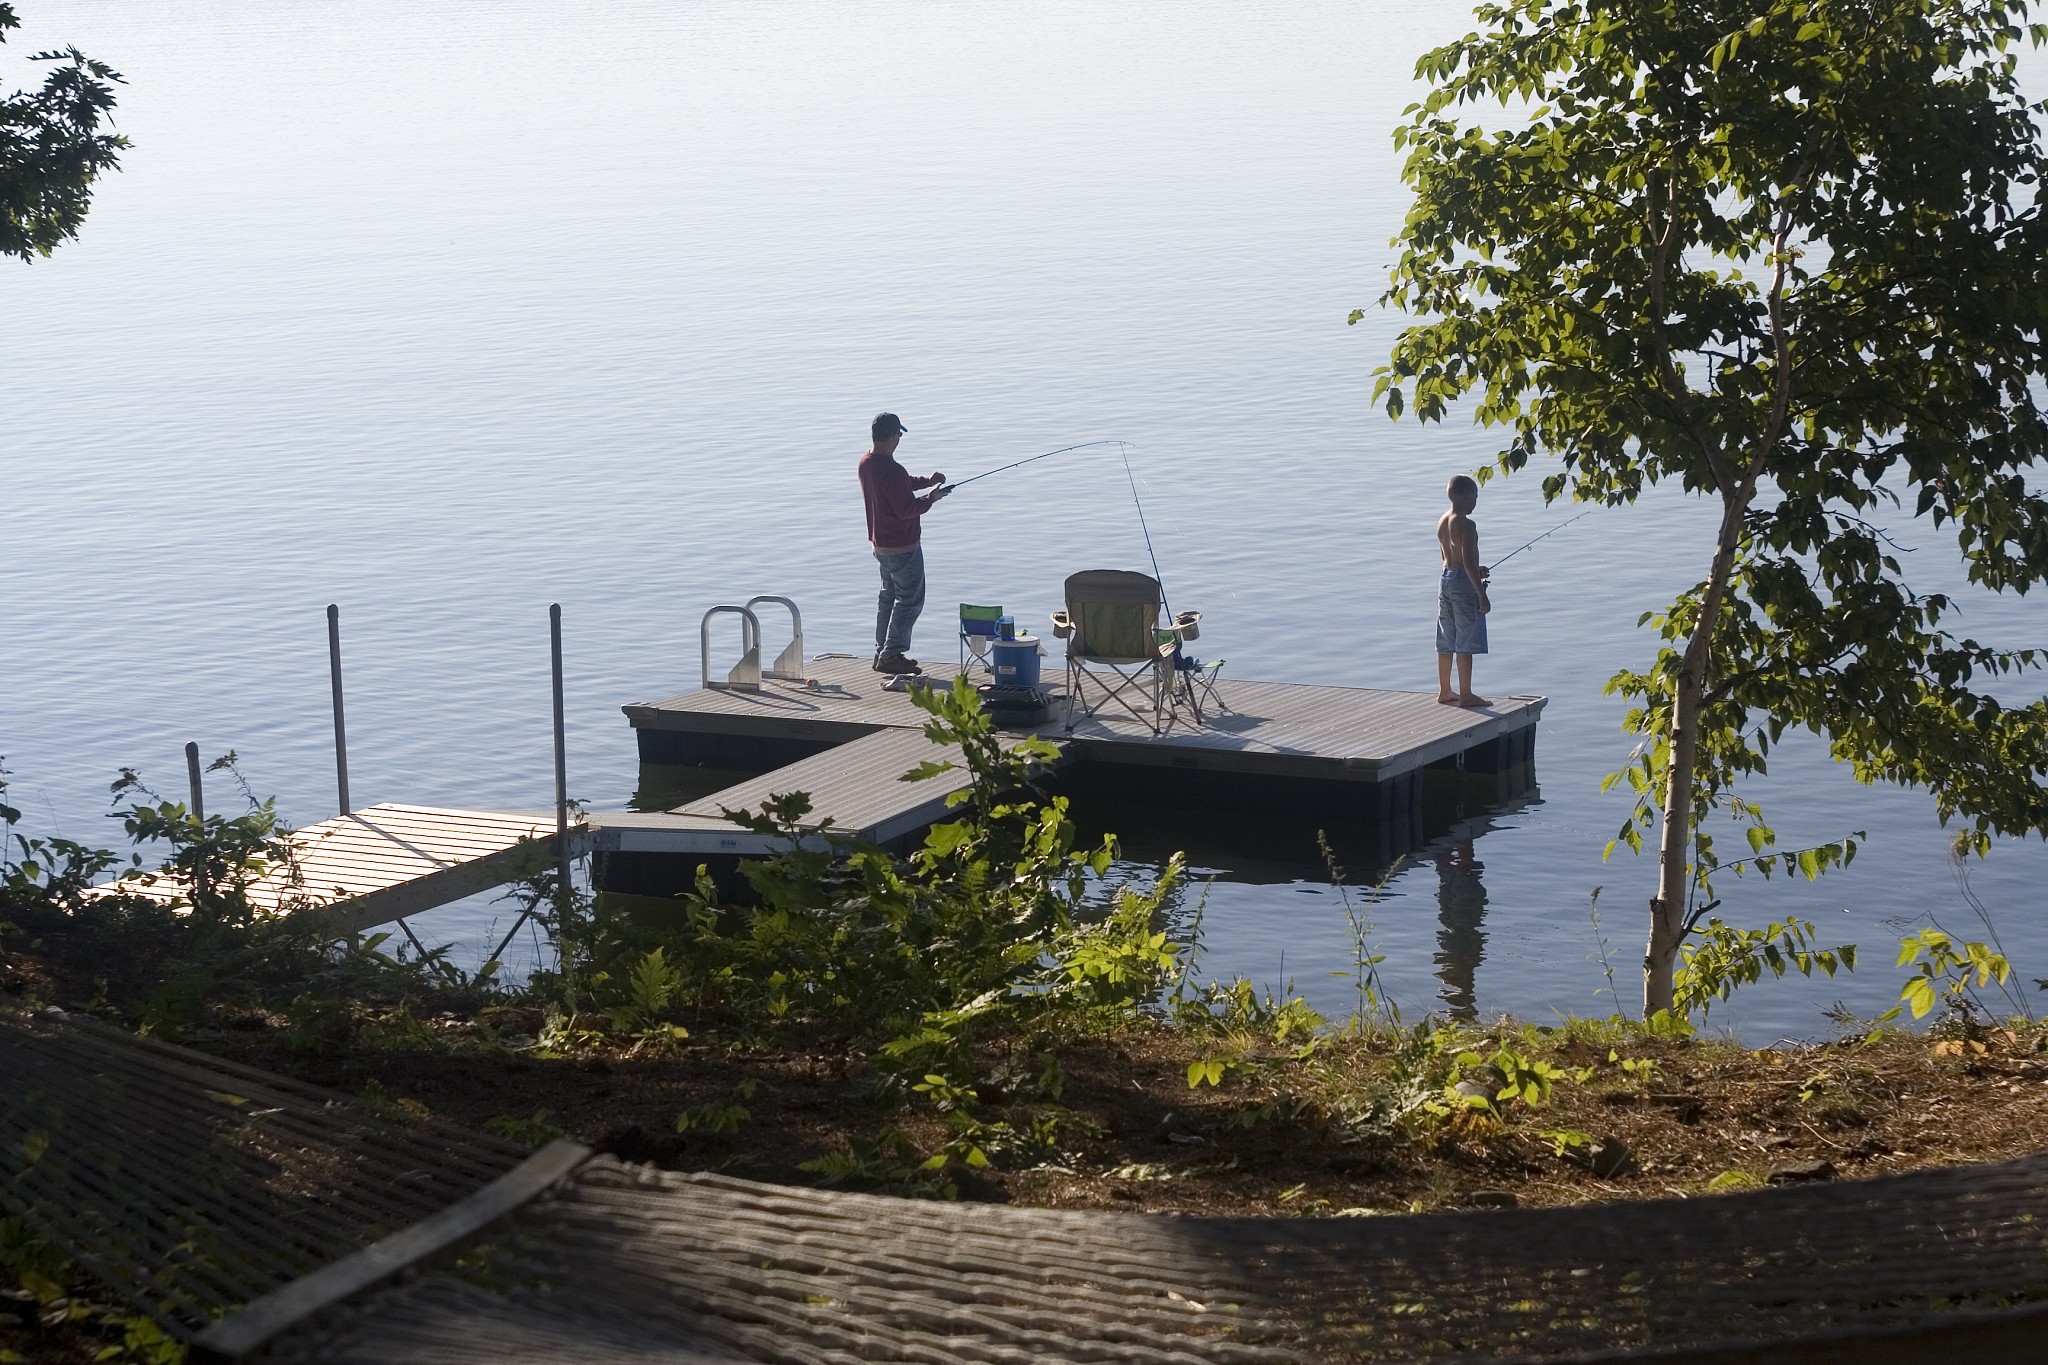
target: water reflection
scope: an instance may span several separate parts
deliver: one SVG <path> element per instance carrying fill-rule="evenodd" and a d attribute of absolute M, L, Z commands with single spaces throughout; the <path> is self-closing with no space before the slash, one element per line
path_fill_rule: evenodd
<path fill-rule="evenodd" d="M 1475 855 L 1472 837 L 1456 839 L 1438 848 L 1433 859 L 1438 877 L 1438 949 L 1433 958 L 1442 987 L 1438 994 L 1450 1016 L 1466 1021 L 1476 1017 L 1475 977 L 1484 953 L 1486 936 L 1482 931 L 1488 897 L 1481 876 L 1484 866 Z"/>

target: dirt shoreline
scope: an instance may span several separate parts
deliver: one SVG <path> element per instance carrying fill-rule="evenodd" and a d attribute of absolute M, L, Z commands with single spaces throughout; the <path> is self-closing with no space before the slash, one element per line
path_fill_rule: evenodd
<path fill-rule="evenodd" d="M 1191 1088 L 1188 1066 L 1219 1051 L 1212 1041 L 1159 1025 L 1060 1046 L 1064 1088 L 1056 1101 L 984 1095 L 977 1116 L 1024 1121 L 1049 1109 L 1072 1116 L 1050 1148 L 982 1168 L 948 1165 L 961 1197 L 1061 1207 L 1229 1216 L 1287 1216 L 1680 1197 L 1807 1179 L 1847 1179 L 2015 1157 L 2048 1144 L 2048 1036 L 1978 1029 L 1976 1039 L 1895 1033 L 1757 1050 L 1720 1040 L 1632 1038 L 1618 1046 L 1558 1029 L 1545 1052 L 1514 1030 L 1501 1037 L 1586 1079 L 1561 1078 L 1546 1102 L 1453 1116 L 1435 1142 L 1358 1142 L 1334 1116 L 1333 1097 L 1383 1074 L 1395 1050 L 1391 1039 L 1325 1041 L 1303 1058 L 1269 1048 L 1248 1053 L 1247 1073 Z M 448 1051 L 393 1050 L 310 1057 L 263 1031 L 227 1029 L 198 1041 L 203 1048 L 354 1094 L 371 1094 L 477 1128 L 493 1122 L 535 1139 L 557 1130 L 625 1158 L 675 1169 L 714 1169 L 769 1183 L 819 1184 L 800 1164 L 893 1129 L 924 1153 L 938 1150 L 950 1136 L 943 1118 L 922 1097 L 879 1094 L 871 1061 L 835 1039 L 764 1050 L 688 1046 L 659 1057 L 593 1041 L 552 1059 L 470 1049 L 474 1024 L 449 1018 L 430 1023 Z M 727 1110 L 730 1131 L 676 1127 L 688 1110 Z M 1000 1041 L 985 1052 L 982 1075 L 999 1068 L 1009 1052 Z M 1556 1133 L 1582 1133 L 1595 1142 L 1559 1144 Z"/>

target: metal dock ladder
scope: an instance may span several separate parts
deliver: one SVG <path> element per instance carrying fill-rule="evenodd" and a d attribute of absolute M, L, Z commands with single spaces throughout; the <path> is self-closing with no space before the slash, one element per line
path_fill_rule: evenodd
<path fill-rule="evenodd" d="M 760 691 L 762 678 L 798 681 L 806 679 L 804 645 L 800 612 L 796 604 L 786 596 L 762 594 L 750 598 L 743 606 L 724 604 L 712 607 L 705 614 L 700 625 L 701 683 L 706 690 Z M 738 614 L 742 623 L 742 657 L 723 680 L 714 680 L 711 673 L 711 621 L 720 614 Z M 761 668 L 762 638 L 761 625 L 754 609 L 760 603 L 777 603 L 787 608 L 792 618 L 792 637 L 765 674 Z"/>

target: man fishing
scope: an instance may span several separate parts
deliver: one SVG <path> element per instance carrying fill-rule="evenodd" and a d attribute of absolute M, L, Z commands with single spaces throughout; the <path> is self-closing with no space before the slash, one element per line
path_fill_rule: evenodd
<path fill-rule="evenodd" d="M 917 661 L 908 657 L 912 629 L 925 601 L 925 579 L 921 543 L 921 517 L 950 492 L 942 472 L 914 478 L 893 458 L 906 429 L 894 413 L 882 412 L 871 423 L 872 448 L 860 458 L 858 471 L 865 507 L 869 539 L 881 572 L 873 669 L 887 674 L 914 674 L 920 671 Z M 913 496 L 914 489 L 935 489 L 923 498 Z"/>

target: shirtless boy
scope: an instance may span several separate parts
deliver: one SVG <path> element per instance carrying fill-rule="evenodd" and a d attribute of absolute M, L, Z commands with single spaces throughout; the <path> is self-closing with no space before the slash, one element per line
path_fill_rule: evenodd
<path fill-rule="evenodd" d="M 1491 611 L 1486 592 L 1487 567 L 1479 563 L 1477 529 L 1471 515 L 1476 505 L 1479 486 L 1470 476 L 1457 475 L 1446 486 L 1451 506 L 1436 525 L 1442 561 L 1436 642 L 1441 705 L 1486 706 L 1487 699 L 1473 694 L 1471 686 L 1473 655 L 1487 653 L 1486 614 Z M 1454 655 L 1458 677 L 1458 692 L 1452 693 L 1451 678 Z"/>

